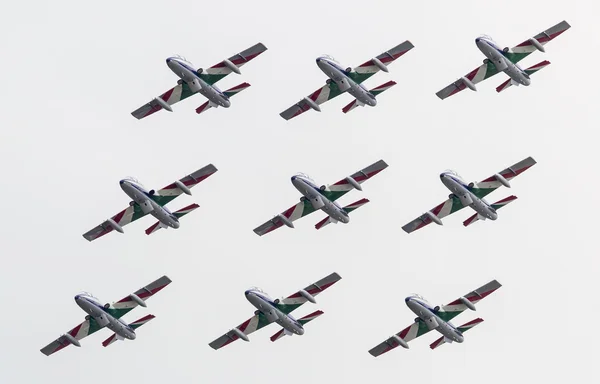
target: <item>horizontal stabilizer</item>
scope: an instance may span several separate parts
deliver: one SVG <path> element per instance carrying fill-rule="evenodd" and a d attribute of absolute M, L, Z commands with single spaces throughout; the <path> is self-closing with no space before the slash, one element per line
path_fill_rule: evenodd
<path fill-rule="evenodd" d="M 153 315 L 148 315 L 142 318 L 141 318 L 130 324 L 129 325 L 135 330 L 143 325 L 149 321 L 155 318 L 155 316 Z M 106 347 L 110 345 L 114 342 L 118 340 L 123 340 L 123 338 L 119 336 L 115 333 L 114 333 L 101 344 L 105 347 Z"/>
<path fill-rule="evenodd" d="M 298 319 L 298 322 L 304 326 L 307 323 L 313 320 L 323 314 L 324 312 L 320 310 L 318 310 L 306 316 L 305 316 L 300 319 Z M 277 333 L 270 337 L 270 340 L 273 342 L 281 338 L 287 334 L 284 328 L 277 332 Z"/>
<path fill-rule="evenodd" d="M 182 217 L 196 209 L 199 208 L 199 205 L 194 203 L 175 212 L 173 212 L 173 215 L 177 217 L 178 219 Z M 149 235 L 157 231 L 162 228 L 167 228 L 167 226 L 158 221 L 150 227 L 144 232 L 148 235 Z"/>
<path fill-rule="evenodd" d="M 508 197 L 507 197 L 492 204 L 490 205 L 493 209 L 497 210 L 517 199 L 517 197 L 513 195 L 512 195 Z M 472 224 L 480 219 L 478 214 L 476 213 L 463 222 L 463 225 L 466 227 Z"/>
<path fill-rule="evenodd" d="M 467 331 L 485 320 L 478 318 L 473 320 L 458 327 L 456 328 L 459 332 L 463 333 Z M 431 344 L 430 343 L 430 347 L 432 350 L 446 343 L 447 341 L 445 337 L 441 337 L 435 341 Z"/>
<path fill-rule="evenodd" d="M 545 60 L 528 68 L 523 71 L 529 75 L 529 76 L 544 68 L 550 64 L 550 62 L 546 60 Z M 495 89 L 498 93 L 508 88 L 512 85 L 514 85 L 510 78 L 503 83 Z"/>
<path fill-rule="evenodd" d="M 388 82 L 370 90 L 369 92 L 370 92 L 375 96 L 377 96 L 388 89 L 397 84 L 396 82 L 392 81 L 388 81 Z M 359 106 L 364 106 L 364 103 L 361 102 L 356 99 L 344 107 L 342 111 L 346 113 L 350 111 Z"/>
<path fill-rule="evenodd" d="M 348 205 L 345 207 L 342 209 L 348 213 L 349 213 L 355 210 L 369 202 L 369 200 L 365 198 Z M 328 224 L 334 222 L 332 218 L 328 216 L 315 225 L 315 229 L 320 229 Z"/>
<path fill-rule="evenodd" d="M 227 90 L 223 92 L 227 97 L 231 97 L 244 90 L 251 86 L 249 83 L 245 82 L 244 82 Z"/>

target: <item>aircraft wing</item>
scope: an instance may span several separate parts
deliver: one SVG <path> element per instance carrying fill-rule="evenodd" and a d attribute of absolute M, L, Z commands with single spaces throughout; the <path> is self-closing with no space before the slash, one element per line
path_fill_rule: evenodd
<path fill-rule="evenodd" d="M 304 288 L 305 293 L 306 292 L 314 298 L 326 289 L 330 287 L 341 279 L 340 275 L 334 272 L 326 277 Z M 297 291 L 297 292 L 279 301 L 277 305 L 282 312 L 288 314 L 296 309 L 309 300 L 305 297 L 301 291 Z"/>
<path fill-rule="evenodd" d="M 387 51 L 381 54 L 376 57 L 378 63 L 373 59 L 369 60 L 357 67 L 356 66 L 349 75 L 352 79 L 359 83 L 361 83 L 382 69 L 378 64 L 383 64 L 383 68 L 386 68 L 385 71 L 387 72 L 387 66 L 413 48 L 415 47 L 410 41 L 406 40 L 406 41 Z"/>
<path fill-rule="evenodd" d="M 113 216 L 108 220 L 107 220 L 85 233 L 83 237 L 90 242 L 115 230 L 122 232 L 122 227 L 146 215 L 143 212 L 138 204 L 135 203 L 124 210 Z M 118 227 L 113 226 L 115 222 Z"/>
<path fill-rule="evenodd" d="M 253 46 L 225 60 L 216 64 L 209 68 L 204 70 L 200 73 L 200 77 L 205 81 L 211 85 L 222 79 L 231 73 L 243 66 L 251 60 L 267 50 L 266 46 L 261 43 L 258 43 Z M 229 65 L 233 63 L 233 66 Z"/>
<path fill-rule="evenodd" d="M 532 157 L 529 157 L 491 176 L 484 180 L 477 183 L 471 190 L 478 197 L 482 198 L 503 185 L 504 180 L 508 182 L 537 163 Z M 498 174 L 501 178 L 497 177 Z"/>
<path fill-rule="evenodd" d="M 336 200 L 356 187 L 352 183 L 353 181 L 359 184 L 359 185 L 378 174 L 383 170 L 389 166 L 384 160 L 379 160 L 373 164 L 333 184 L 327 186 L 323 193 L 329 200 Z"/>
<path fill-rule="evenodd" d="M 449 321 L 464 311 L 469 308 L 463 303 L 462 299 L 463 297 L 469 302 L 474 305 L 498 289 L 502 286 L 497 280 L 494 280 L 474 290 L 448 304 L 441 307 L 437 314 L 443 321 Z"/>
<path fill-rule="evenodd" d="M 264 235 L 281 227 L 284 225 L 288 226 L 289 224 L 293 228 L 292 222 L 315 211 L 310 201 L 304 200 L 293 206 L 254 229 L 255 233 L 260 236 Z"/>
<path fill-rule="evenodd" d="M 118 301 L 111 304 L 107 310 L 114 318 L 120 318 L 140 304 L 137 300 L 139 298 L 143 303 L 171 283 L 171 279 L 166 276 L 165 275 L 133 293 L 136 297 L 129 295 Z"/>
<path fill-rule="evenodd" d="M 236 330 L 240 332 L 245 336 L 246 336 L 262 328 L 271 323 L 263 314 L 259 312 L 259 314 L 252 317 L 236 327 L 235 330 L 231 330 L 210 343 L 209 344 L 210 347 L 216 350 L 221 348 L 239 339 L 239 335 Z"/>
<path fill-rule="evenodd" d="M 498 73 L 498 71 L 492 62 L 488 62 L 487 64 L 484 64 L 470 72 L 464 76 L 468 81 L 474 85 L 484 80 L 489 78 Z M 467 88 L 469 84 L 462 79 L 464 78 L 461 78 L 446 87 L 436 93 L 437 96 L 442 100 L 455 94 Z"/>
<path fill-rule="evenodd" d="M 514 63 L 518 62 L 530 54 L 538 49 L 532 40 L 534 39 L 543 46 L 570 28 L 570 25 L 565 20 L 556 25 L 538 34 L 531 39 L 525 41 L 510 49 L 510 51 L 506 53 L 506 56 Z"/>
<path fill-rule="evenodd" d="M 196 93 L 190 89 L 187 83 L 181 82 L 161 95 L 145 104 L 131 113 L 135 117 L 139 120 L 163 109 L 165 102 L 169 107 L 172 105 L 191 96 Z M 162 100 L 157 100 L 158 97 Z"/>
<path fill-rule="evenodd" d="M 423 214 L 412 221 L 403 226 L 402 228 L 406 233 L 410 233 L 426 226 L 434 221 L 430 215 L 434 215 L 437 219 L 441 219 L 449 215 L 458 211 L 464 207 L 458 197 L 453 196 L 453 197 L 438 205 L 426 213 Z"/>
<path fill-rule="evenodd" d="M 419 319 L 409 326 L 398 333 L 392 336 L 383 342 L 372 348 L 369 352 L 372 356 L 376 357 L 385 353 L 401 345 L 397 338 L 402 339 L 404 343 L 408 343 L 412 340 L 429 332 L 429 329 L 425 323 Z"/>
<path fill-rule="evenodd" d="M 78 341 L 88 336 L 102 328 L 97 323 L 93 317 L 90 317 L 89 320 L 86 320 L 66 333 L 71 337 Z M 40 351 L 47 356 L 59 351 L 68 346 L 72 344 L 67 335 L 63 335 L 40 350 Z"/>
<path fill-rule="evenodd" d="M 338 96 L 342 93 L 336 83 L 332 81 L 327 83 L 322 87 L 284 111 L 280 113 L 280 116 L 286 120 L 289 120 L 311 109 L 314 109 L 320 112 L 320 108 L 318 106 Z"/>
<path fill-rule="evenodd" d="M 155 202 L 162 206 L 165 205 L 183 193 L 191 193 L 190 189 L 219 170 L 212 164 L 210 164 L 180 179 L 176 182 L 170 184 L 156 192 L 152 197 Z M 179 183 L 188 191 L 181 190 Z"/>

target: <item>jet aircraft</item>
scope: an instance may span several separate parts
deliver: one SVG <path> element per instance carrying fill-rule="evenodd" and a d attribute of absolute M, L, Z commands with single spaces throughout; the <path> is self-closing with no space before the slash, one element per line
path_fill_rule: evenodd
<path fill-rule="evenodd" d="M 449 196 L 449 199 L 405 225 L 401 228 L 408 233 L 410 233 L 427 225 L 433 222 L 439 225 L 443 225 L 441 219 L 467 206 L 473 209 L 476 213 L 462 223 L 466 227 L 479 220 L 496 220 L 498 216 L 497 210 L 517 199 L 515 195 L 507 197 L 492 204 L 490 204 L 483 198 L 501 186 L 511 187 L 509 181 L 515 177 L 528 169 L 536 163 L 533 158 L 529 157 L 497 173 L 478 183 L 466 183 L 455 171 L 446 171 L 440 174 L 440 178 L 443 184 L 452 192 Z"/>
<path fill-rule="evenodd" d="M 459 92 L 467 88 L 473 91 L 477 90 L 475 84 L 476 84 L 500 72 L 504 72 L 509 78 L 495 89 L 498 93 L 508 88 L 512 85 L 518 86 L 519 85 L 529 86 L 531 82 L 530 76 L 550 64 L 550 62 L 545 60 L 526 69 L 522 69 L 517 63 L 533 52 L 537 50 L 545 52 L 544 45 L 566 31 L 571 26 L 565 21 L 562 22 L 512 48 L 506 47 L 502 49 L 489 36 L 482 36 L 475 39 L 475 42 L 480 51 L 486 56 L 481 66 L 467 74 L 435 94 L 442 100 Z"/>
<path fill-rule="evenodd" d="M 456 327 L 449 321 L 467 309 L 475 311 L 475 305 L 484 298 L 502 286 L 498 281 L 494 280 L 473 291 L 442 307 L 438 306 L 434 307 L 419 295 L 412 295 L 405 298 L 406 305 L 418 316 L 415 320 L 414 323 L 400 332 L 392 336 L 369 351 L 370 354 L 376 357 L 389 351 L 399 346 L 408 349 L 408 342 L 433 330 L 437 331 L 443 336 L 431 344 L 429 348 L 434 349 L 444 344 L 453 342 L 462 343 L 464 339 L 463 333 L 480 323 L 484 320 L 479 318 L 470 321 L 458 327 Z"/>
<path fill-rule="evenodd" d="M 366 105 L 373 106 L 377 104 L 376 96 L 393 86 L 396 82 L 390 81 L 368 91 L 361 83 L 379 71 L 389 72 L 387 66 L 392 62 L 413 48 L 413 44 L 408 40 L 353 69 L 349 67 L 345 69 L 330 56 L 326 55 L 317 58 L 316 62 L 318 66 L 328 77 L 326 85 L 314 92 L 280 114 L 286 121 L 311 109 L 321 112 L 319 105 L 345 92 L 350 94 L 356 99 L 342 109 L 346 113 L 357 107 Z"/>
<path fill-rule="evenodd" d="M 88 241 L 92 241 L 113 231 L 124 233 L 123 226 L 149 214 L 159 220 L 145 231 L 148 236 L 162 228 L 180 228 L 179 219 L 199 207 L 199 204 L 192 204 L 174 212 L 170 211 L 165 205 L 183 193 L 191 195 L 190 189 L 217 171 L 214 165 L 210 164 L 178 180 L 157 191 L 152 190 L 148 191 L 136 180 L 131 178 L 120 180 L 120 188 L 133 200 L 129 203 L 129 207 L 108 219 L 83 235 Z"/>
<path fill-rule="evenodd" d="M 70 345 L 81 347 L 80 340 L 105 327 L 115 332 L 101 344 L 105 347 L 116 341 L 126 339 L 133 340 L 137 337 L 135 330 L 154 318 L 154 315 L 147 315 L 129 324 L 120 319 L 138 305 L 143 307 L 147 306 L 145 301 L 172 282 L 166 275 L 157 280 L 116 302 L 102 305 L 100 301 L 89 293 L 78 294 L 74 298 L 77 305 L 87 313 L 84 322 L 41 349 L 42 353 L 48 356 Z"/>
<path fill-rule="evenodd" d="M 209 100 L 197 108 L 195 112 L 199 114 L 212 107 L 216 108 L 220 106 L 226 108 L 231 107 L 230 98 L 251 85 L 245 82 L 223 92 L 214 84 L 231 73 L 241 74 L 240 67 L 268 49 L 261 42 L 244 51 L 229 58 L 205 70 L 195 68 L 191 63 L 181 56 L 174 56 L 166 59 L 167 66 L 180 78 L 176 86 L 134 111 L 132 115 L 138 119 L 146 117 L 162 109 L 172 112 L 172 105 L 197 93 L 201 94 Z"/>
<path fill-rule="evenodd" d="M 292 176 L 291 181 L 294 186 L 303 195 L 300 199 L 300 202 L 256 228 L 253 231 L 260 236 L 261 236 L 285 225 L 290 228 L 294 228 L 293 221 L 298 219 L 318 210 L 322 210 L 328 216 L 315 225 L 315 229 L 320 229 L 330 223 L 335 223 L 339 222 L 346 223 L 350 221 L 349 213 L 369 202 L 369 200 L 364 198 L 342 208 L 342 207 L 334 201 L 353 189 L 362 190 L 361 184 L 368 179 L 376 175 L 388 166 L 382 159 L 364 169 L 331 185 L 318 187 L 317 185 L 311 178 L 304 174 L 299 174 Z"/>
<path fill-rule="evenodd" d="M 282 329 L 269 338 L 273 342 L 281 338 L 286 335 L 304 335 L 304 325 L 324 313 L 319 310 L 314 312 L 299 319 L 295 319 L 290 313 L 306 302 L 316 303 L 315 297 L 341 279 L 337 273 L 333 273 L 328 276 L 316 282 L 286 298 L 274 300 L 259 288 L 251 288 L 245 291 L 246 298 L 253 306 L 257 308 L 254 316 L 226 333 L 209 344 L 215 350 L 219 349 L 239 339 L 249 342 L 248 335 L 274 322 L 280 325 Z"/>

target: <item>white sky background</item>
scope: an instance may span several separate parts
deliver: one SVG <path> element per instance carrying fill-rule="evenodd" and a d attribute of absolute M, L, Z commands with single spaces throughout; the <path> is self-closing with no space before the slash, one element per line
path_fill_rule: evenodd
<path fill-rule="evenodd" d="M 597 280 L 598 118 L 598 4 L 592 0 L 563 2 L 481 1 L 437 2 L 212 2 L 186 1 L 74 2 L 13 2 L 0 17 L 0 81 L 2 85 L 1 188 L 4 193 L 0 297 L 4 310 L 0 322 L 0 383 L 105 383 L 107 379 L 126 382 L 279 383 L 393 381 L 418 382 L 504 383 L 508 380 L 558 382 L 590 378 L 597 360 Z M 232 107 L 196 115 L 194 109 L 206 101 L 199 95 L 174 106 L 174 113 L 161 112 L 139 122 L 129 112 L 173 86 L 177 79 L 163 60 L 178 52 L 200 67 L 208 67 L 260 41 L 270 50 L 218 84 L 223 90 L 247 80 L 253 86 L 232 99 Z M 127 206 L 128 201 L 117 181 L 130 174 L 156 190 L 212 161 L 220 171 L 169 206 L 175 210 L 197 201 L 202 207 L 182 220 L 181 228 L 146 236 L 143 230 L 155 222 L 148 217 L 126 227 L 124 235 L 112 234 L 89 244 L 80 235 Z M 391 166 L 340 201 L 346 204 L 367 196 L 372 202 L 351 215 L 351 223 L 314 230 L 322 212 L 298 221 L 295 230 L 284 228 L 260 238 L 251 229 L 299 201 L 289 177 L 299 170 L 310 174 L 319 183 L 332 183 L 382 158 Z M 347 94 L 286 123 L 277 114 L 321 86 L 326 78 L 313 61 L 319 54 L 330 53 L 346 67 L 360 64 L 408 38 L 416 47 L 366 83 L 369 89 L 393 79 L 399 84 L 380 96 L 377 108 L 365 107 L 344 115 L 340 109 L 352 100 Z M 131 322 L 151 312 L 158 317 L 138 331 L 138 339 L 103 348 L 100 343 L 112 333 L 106 329 L 51 357 L 42 356 L 39 349 L 83 320 L 84 314 L 72 299 L 81 290 L 91 291 L 103 301 L 117 300 L 165 274 L 174 283 L 124 319 Z M 427 346 L 439 336 L 434 332 L 376 359 L 366 351 L 412 322 L 415 317 L 404 304 L 404 296 L 417 291 L 436 304 L 447 303 L 496 277 L 505 286 L 454 322 L 457 326 L 479 316 L 487 321 L 466 334 L 466 341 L 431 351 Z M 454 168 L 468 181 L 481 180 L 530 155 L 539 163 L 489 198 L 490 203 L 515 193 L 520 199 L 500 211 L 498 221 L 461 226 L 471 212 L 466 210 L 408 236 L 400 226 L 446 199 L 449 192 L 437 177 L 446 168 Z M 522 62 L 527 67 L 548 58 L 553 64 L 533 76 L 532 85 L 496 93 L 494 88 L 506 79 L 502 74 L 442 102 L 434 93 L 483 62 L 473 40 L 481 33 L 491 34 L 500 45 L 513 46 L 565 19 L 573 28 Z M 287 296 L 336 270 L 344 279 L 295 313 L 299 317 L 321 308 L 326 314 L 308 325 L 304 336 L 268 341 L 280 327 L 273 325 L 216 352 L 206 344 L 254 314 L 242 292 L 251 285 L 259 285 L 274 297 Z"/>

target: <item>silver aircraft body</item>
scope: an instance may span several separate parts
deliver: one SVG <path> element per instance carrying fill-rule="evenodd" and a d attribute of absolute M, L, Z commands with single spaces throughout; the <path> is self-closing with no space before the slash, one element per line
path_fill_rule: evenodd
<path fill-rule="evenodd" d="M 315 183 L 311 178 L 304 174 L 298 174 L 291 177 L 291 181 L 294 186 L 303 196 L 300 201 L 304 201 L 307 200 L 312 204 L 313 208 L 322 210 L 326 214 L 335 222 L 349 223 L 350 218 L 347 212 L 336 202 L 329 199 Z"/>
<path fill-rule="evenodd" d="M 344 70 L 337 61 L 336 61 L 330 56 L 326 55 L 317 58 L 316 62 L 319 68 L 329 77 L 328 84 L 332 81 L 336 83 L 340 91 L 342 92 L 346 91 L 357 99 L 360 105 L 376 106 L 377 102 L 376 97 L 361 84 L 356 82 L 348 75 L 349 71 Z"/>
<path fill-rule="evenodd" d="M 132 200 L 134 202 L 138 204 L 144 214 L 150 214 L 154 217 L 164 226 L 176 229 L 180 227 L 179 219 L 165 206 L 162 206 L 156 203 L 152 198 L 154 194 L 153 190 L 149 191 L 139 183 L 133 179 L 124 179 L 119 182 L 121 188 Z"/>
<path fill-rule="evenodd" d="M 513 81 L 513 85 L 519 85 L 529 86 L 531 83 L 531 78 L 518 64 L 511 61 L 504 55 L 503 49 L 498 46 L 489 36 L 483 36 L 476 38 L 475 42 L 479 50 L 486 56 L 487 60 L 493 63 L 497 70 L 505 73 Z"/>
<path fill-rule="evenodd" d="M 453 325 L 450 320 L 457 316 L 464 311 L 468 309 L 475 311 L 476 304 L 502 286 L 498 281 L 494 280 L 444 306 L 433 306 L 420 295 L 414 294 L 405 298 L 405 303 L 416 316 L 413 324 L 371 349 L 369 353 L 376 357 L 389 351 L 399 346 L 409 350 L 408 342 L 433 330 L 437 331 L 442 336 L 431 344 L 429 348 L 434 349 L 445 343 L 461 343 L 465 340 L 463 333 L 484 321 L 480 318 L 474 319 L 458 327 Z"/>
<path fill-rule="evenodd" d="M 511 188 L 511 180 L 537 163 L 531 156 L 479 182 L 466 183 L 455 171 L 445 171 L 440 174 L 440 180 L 451 192 L 447 200 L 401 227 L 405 232 L 410 233 L 432 223 L 443 225 L 441 219 L 466 207 L 470 207 L 476 213 L 462 223 L 466 227 L 480 220 L 496 220 L 498 216 L 497 210 L 516 200 L 516 196 L 512 195 L 490 204 L 484 198 L 489 194 L 502 186 Z"/>
<path fill-rule="evenodd" d="M 304 325 L 322 315 L 322 311 L 318 310 L 299 319 L 294 318 L 290 313 L 307 302 L 316 303 L 315 297 L 342 278 L 336 273 L 332 273 L 328 276 L 285 298 L 279 299 L 272 299 L 262 290 L 258 288 L 251 288 L 245 291 L 245 297 L 256 309 L 254 316 L 211 342 L 209 346 L 216 350 L 221 348 L 239 339 L 249 342 L 248 335 L 274 322 L 282 328 L 269 339 L 274 342 L 284 336 L 301 335 L 305 334 Z"/>
<path fill-rule="evenodd" d="M 42 353 L 48 356 L 70 345 L 81 347 L 80 340 L 105 327 L 115 332 L 101 344 L 105 347 L 118 340 L 136 340 L 136 329 L 153 319 L 155 315 L 147 315 L 129 324 L 120 318 L 137 306 L 147 307 L 146 300 L 167 286 L 171 281 L 166 275 L 118 301 L 113 303 L 102 304 L 99 300 L 89 293 L 81 293 L 74 297 L 75 303 L 87 314 L 83 322 L 40 350 Z"/>

